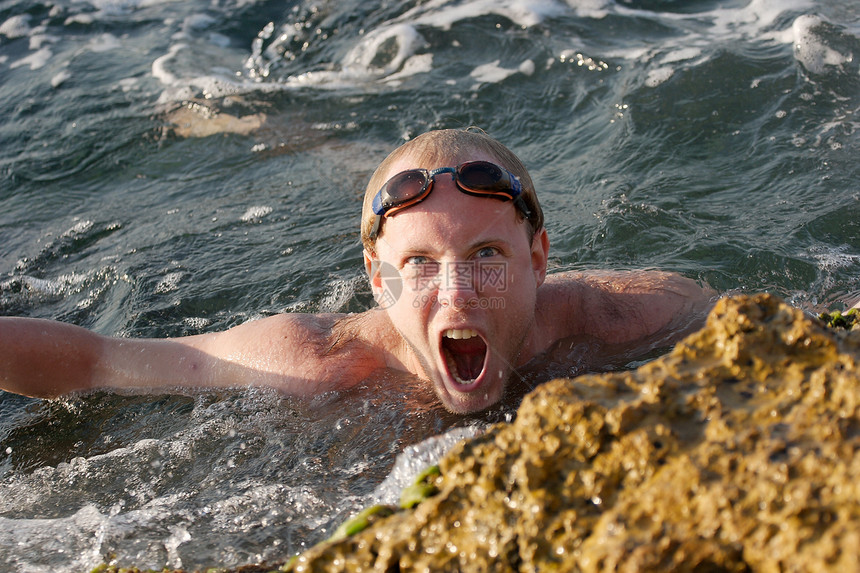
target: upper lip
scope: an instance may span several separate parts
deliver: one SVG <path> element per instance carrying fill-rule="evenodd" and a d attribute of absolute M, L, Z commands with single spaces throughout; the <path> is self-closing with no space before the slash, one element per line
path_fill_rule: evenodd
<path fill-rule="evenodd" d="M 446 334 L 452 331 L 470 331 L 481 338 L 486 342 L 486 337 L 483 331 L 475 325 L 471 324 L 464 324 L 449 324 L 444 326 L 440 329 L 438 338 L 440 343 L 446 336 Z"/>
<path fill-rule="evenodd" d="M 475 336 L 481 336 L 477 330 L 473 329 L 466 327 L 468 328 L 449 328 L 442 331 L 442 338 L 451 338 L 456 339 L 471 338 Z"/>

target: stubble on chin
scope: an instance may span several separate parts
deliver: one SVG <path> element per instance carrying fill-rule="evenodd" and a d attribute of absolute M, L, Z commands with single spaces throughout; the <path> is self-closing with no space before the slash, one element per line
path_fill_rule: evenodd
<path fill-rule="evenodd" d="M 495 380 L 485 380 L 484 385 L 492 381 L 491 388 L 486 388 L 485 392 L 479 391 L 476 398 L 472 399 L 458 400 L 456 396 L 450 393 L 443 379 L 444 374 L 430 364 L 430 356 L 418 351 L 414 343 L 400 333 L 402 339 L 422 371 L 413 373 L 431 385 L 434 393 L 445 408 L 454 414 L 468 414 L 482 411 L 502 401 L 505 397 L 512 376 L 517 375 L 515 366 L 519 361 L 528 339 L 529 328 L 524 328 L 522 336 L 512 350 L 511 355 L 512 362 L 507 362 L 504 369 L 493 374 L 486 372 L 485 376 L 496 376 Z M 494 393 L 492 399 L 483 399 L 492 388 Z M 496 352 L 497 357 L 504 354 Z"/>

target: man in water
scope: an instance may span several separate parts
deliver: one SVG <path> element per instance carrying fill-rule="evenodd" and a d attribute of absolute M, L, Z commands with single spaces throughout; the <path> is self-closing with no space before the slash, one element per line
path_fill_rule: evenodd
<path fill-rule="evenodd" d="M 667 345 L 700 320 L 710 306 L 711 292 L 676 274 L 657 272 L 546 273 L 549 242 L 535 190 L 525 167 L 511 151 L 485 134 L 470 131 L 444 130 L 426 133 L 395 150 L 375 171 L 365 193 L 361 229 L 365 264 L 378 307 L 359 314 L 282 314 L 240 325 L 225 331 L 172 339 L 129 339 L 105 337 L 75 326 L 52 321 L 21 318 L 0 318 L 0 388 L 28 396 L 49 397 L 91 389 L 268 386 L 299 396 L 350 388 L 385 367 L 404 371 L 428 382 L 447 409 L 461 413 L 480 411 L 499 401 L 516 370 L 536 364 L 565 341 L 588 340 L 609 351 L 589 359 L 611 361 L 612 355 Z"/>

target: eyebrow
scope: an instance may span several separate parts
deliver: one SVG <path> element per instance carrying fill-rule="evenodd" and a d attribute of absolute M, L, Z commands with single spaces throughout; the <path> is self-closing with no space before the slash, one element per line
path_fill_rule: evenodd
<path fill-rule="evenodd" d="M 492 238 L 485 238 L 470 244 L 466 248 L 467 251 L 475 251 L 485 247 L 498 246 L 502 246 L 509 250 L 511 242 L 501 238 L 494 237 Z M 414 255 L 425 255 L 435 253 L 436 249 L 420 246 L 417 247 L 411 247 L 398 251 L 403 255 L 407 254 Z"/>
<path fill-rule="evenodd" d="M 490 239 L 485 239 L 472 244 L 469 248 L 472 250 L 476 250 L 486 246 L 491 246 L 504 245 L 505 247 L 509 247 L 511 243 L 507 240 L 500 238 L 488 238 Z"/>

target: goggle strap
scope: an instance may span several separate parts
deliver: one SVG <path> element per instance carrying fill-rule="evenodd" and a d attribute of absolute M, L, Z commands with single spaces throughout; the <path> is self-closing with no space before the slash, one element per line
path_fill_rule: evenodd
<path fill-rule="evenodd" d="M 522 196 L 523 195 L 517 195 L 513 201 L 514 205 L 523 215 L 526 219 L 530 221 L 532 216 L 532 213 Z"/>
<path fill-rule="evenodd" d="M 375 215 L 375 219 L 371 230 L 369 234 L 370 240 L 375 240 L 378 235 L 383 217 L 380 215 Z"/>

